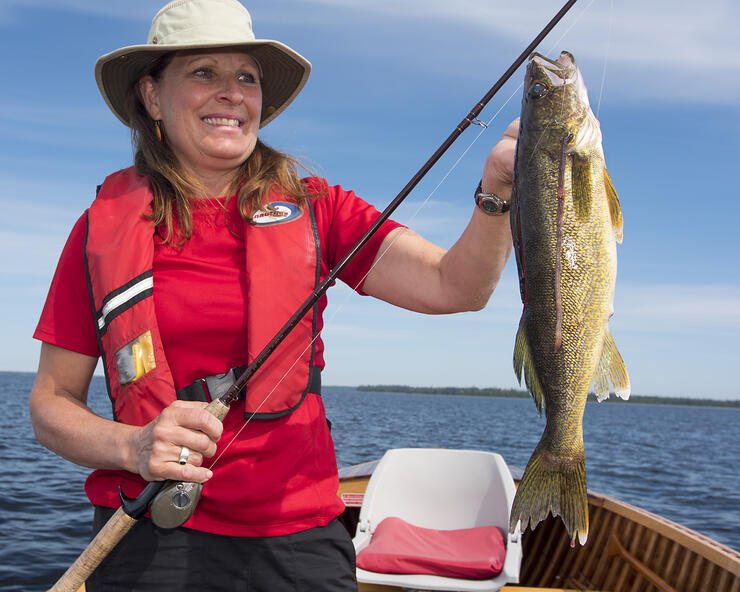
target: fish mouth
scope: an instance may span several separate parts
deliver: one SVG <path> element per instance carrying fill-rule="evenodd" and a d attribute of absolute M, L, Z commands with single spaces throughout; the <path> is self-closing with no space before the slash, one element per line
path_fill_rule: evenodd
<path fill-rule="evenodd" d="M 573 82 L 578 71 L 573 55 L 566 51 L 562 51 L 557 60 L 553 60 L 539 53 L 533 53 L 530 57 L 527 69 L 527 79 L 533 78 L 536 72 L 544 72 L 554 86 L 561 86 Z"/>
<path fill-rule="evenodd" d="M 551 59 L 539 53 L 535 52 L 530 56 L 525 77 L 525 92 L 534 82 L 537 78 L 542 78 L 541 73 L 545 74 L 553 87 L 560 87 L 571 84 L 575 85 L 576 94 L 583 104 L 589 106 L 588 94 L 581 74 L 573 55 L 567 51 L 562 51 L 556 60 Z"/>
<path fill-rule="evenodd" d="M 576 68 L 576 62 L 573 54 L 564 49 L 557 59 L 553 60 L 535 51 L 530 57 L 530 62 L 535 61 L 544 65 L 549 64 L 556 68 Z"/>

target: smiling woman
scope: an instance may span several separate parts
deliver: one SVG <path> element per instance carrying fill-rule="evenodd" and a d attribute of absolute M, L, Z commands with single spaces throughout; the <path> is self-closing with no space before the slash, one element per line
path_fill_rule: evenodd
<path fill-rule="evenodd" d="M 168 240 L 173 237 L 174 231 L 169 199 L 173 188 L 184 239 L 189 237 L 192 230 L 188 204 L 191 197 L 225 196 L 237 191 L 240 212 L 257 211 L 266 203 L 266 196 L 275 181 L 274 176 L 263 174 L 266 168 L 275 168 L 278 182 L 285 194 L 298 202 L 303 199 L 305 187 L 300 184 L 297 172 L 299 165 L 289 157 L 271 149 L 257 139 L 262 119 L 262 71 L 258 62 L 242 49 L 215 49 L 185 50 L 163 54 L 137 79 L 132 82 L 124 107 L 138 141 L 137 169 L 163 172 L 169 181 L 155 193 L 152 221 L 166 224 Z M 262 171 L 255 170 L 255 165 L 261 165 Z"/>
<path fill-rule="evenodd" d="M 39 369 L 29 405 L 38 441 L 68 460 L 93 469 L 85 488 L 95 511 L 94 531 L 106 532 L 111 514 L 116 524 L 124 512 L 137 523 L 88 579 L 88 590 L 308 590 L 356 590 L 353 546 L 336 519 L 341 512 L 336 461 L 321 397 L 323 346 L 320 335 L 326 299 L 323 295 L 252 378 L 230 413 L 216 417 L 205 409 L 227 389 L 380 215 L 352 192 L 315 177 L 299 178 L 299 162 L 261 142 L 258 131 L 283 111 L 306 83 L 311 66 L 307 60 L 280 42 L 254 38 L 249 12 L 236 0 L 174 0 L 155 14 L 146 44 L 122 48 L 99 58 L 95 71 L 101 93 L 116 116 L 133 131 L 134 166 L 107 176 L 92 204 L 75 225 L 63 251 L 35 336 L 43 342 Z M 501 209 L 475 208 L 467 229 L 448 252 L 393 222 L 385 222 L 338 277 L 357 291 L 418 312 L 445 313 L 482 308 L 492 293 L 511 249 L 506 201 L 510 195 L 517 123 L 511 124 L 487 158 L 478 194 L 497 194 Z M 183 526 L 169 530 L 126 505 L 121 511 L 118 489 L 131 498 L 163 479 L 206 484 L 194 513 Z M 87 405 L 88 386 L 99 356 L 102 360 L 115 421 L 96 416 Z"/>
<path fill-rule="evenodd" d="M 255 148 L 261 116 L 262 97 L 258 63 L 243 51 L 212 50 L 201 52 L 177 52 L 157 75 L 148 74 L 139 79 L 139 92 L 149 116 L 159 123 L 160 137 L 166 137 L 177 161 L 203 185 L 208 195 L 225 195 L 229 189 L 233 173 L 250 155 Z"/>

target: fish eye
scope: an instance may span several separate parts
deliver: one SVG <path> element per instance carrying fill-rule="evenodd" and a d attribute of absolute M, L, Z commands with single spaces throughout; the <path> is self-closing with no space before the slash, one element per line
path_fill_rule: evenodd
<path fill-rule="evenodd" d="M 528 94 L 529 98 L 537 99 L 541 98 L 547 94 L 548 90 L 546 86 L 541 83 L 536 83 L 529 89 Z"/>

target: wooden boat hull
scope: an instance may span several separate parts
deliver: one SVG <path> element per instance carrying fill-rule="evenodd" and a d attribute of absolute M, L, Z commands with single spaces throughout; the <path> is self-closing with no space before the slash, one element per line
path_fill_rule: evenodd
<path fill-rule="evenodd" d="M 589 491 L 590 533 L 586 545 L 573 548 L 560 520 L 551 517 L 523 535 L 523 559 L 519 586 L 507 586 L 503 590 L 523 592 L 523 587 L 549 590 L 607 590 L 615 592 L 651 592 L 658 590 L 681 592 L 740 592 L 740 553 L 709 538 L 669 520 L 613 498 Z M 340 470 L 340 494 L 348 507 L 340 519 L 353 536 L 363 495 L 376 461 Z M 395 588 L 360 584 L 360 592 L 388 591 Z M 521 471 L 512 469 L 517 485 Z"/>

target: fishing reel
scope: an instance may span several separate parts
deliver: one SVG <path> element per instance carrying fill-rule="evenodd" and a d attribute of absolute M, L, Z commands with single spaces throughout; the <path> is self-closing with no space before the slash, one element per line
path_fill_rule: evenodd
<path fill-rule="evenodd" d="M 119 486 L 119 494 L 125 514 L 137 520 L 143 516 L 149 507 L 151 518 L 154 524 L 160 528 L 171 529 L 182 525 L 191 517 L 196 507 L 201 495 L 203 484 L 199 483 L 176 481 L 151 481 L 136 499 L 127 497 Z"/>
<path fill-rule="evenodd" d="M 202 483 L 175 481 L 167 481 L 153 500 L 150 507 L 151 519 L 156 526 L 167 529 L 175 528 L 185 523 L 192 515 L 200 498 L 203 487 Z"/>
<path fill-rule="evenodd" d="M 124 512 L 131 517 L 137 519 L 144 515 L 148 506 L 153 523 L 160 528 L 171 529 L 182 525 L 191 517 L 199 501 L 203 487 L 202 483 L 169 480 L 150 482 L 137 498 L 127 498 L 119 486 L 119 492 Z M 227 398 L 228 393 L 222 397 L 214 400 L 207 406 L 206 410 L 222 421 L 228 412 L 231 400 Z M 235 389 L 232 398 L 236 398 L 239 389 Z"/>

